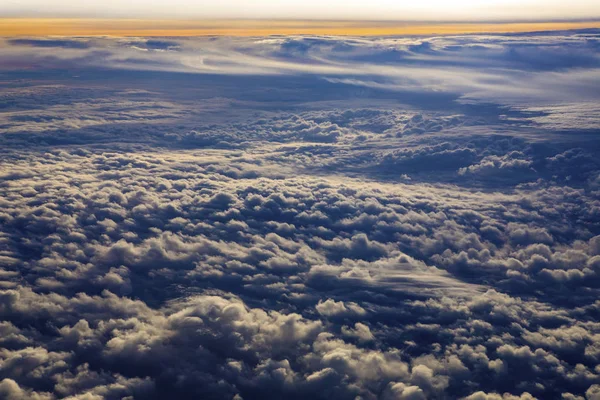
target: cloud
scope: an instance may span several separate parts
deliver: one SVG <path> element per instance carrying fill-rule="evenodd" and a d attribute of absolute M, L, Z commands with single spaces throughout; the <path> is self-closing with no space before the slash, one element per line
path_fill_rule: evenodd
<path fill-rule="evenodd" d="M 274 37 L 269 38 L 85 39 L 86 47 L 40 38 L 6 44 L 2 63 L 0 137 L 0 397 L 52 399 L 191 398 L 456 398 L 479 399 L 592 398 L 598 392 L 600 255 L 597 124 L 589 100 L 598 94 L 573 82 L 594 77 L 598 46 L 594 34 L 571 32 L 566 34 L 413 38 Z M 573 69 L 565 60 L 573 53 Z M 15 70 L 28 64 L 28 73 Z"/>
<path fill-rule="evenodd" d="M 325 302 L 319 302 L 315 308 L 321 315 L 328 316 L 333 316 L 354 315 L 358 316 L 365 315 L 366 311 L 359 305 L 355 303 L 344 304 L 342 301 L 338 302 L 328 298 Z"/>
<path fill-rule="evenodd" d="M 46 48 L 62 48 L 81 49 L 85 49 L 90 46 L 88 42 L 83 40 L 59 39 L 11 39 L 7 41 L 11 45 L 16 47 L 21 46 L 26 46 Z"/>

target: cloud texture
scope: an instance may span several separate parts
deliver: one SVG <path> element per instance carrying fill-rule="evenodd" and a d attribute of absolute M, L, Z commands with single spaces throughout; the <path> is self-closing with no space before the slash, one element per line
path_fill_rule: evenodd
<path fill-rule="evenodd" d="M 598 134 L 599 38 L 594 31 L 535 35 L 375 39 L 315 37 L 168 39 L 36 38 L 4 41 L 0 68 L 0 397 L 10 399 L 262 399 L 267 398 L 378 399 L 597 399 L 600 393 L 600 166 Z"/>

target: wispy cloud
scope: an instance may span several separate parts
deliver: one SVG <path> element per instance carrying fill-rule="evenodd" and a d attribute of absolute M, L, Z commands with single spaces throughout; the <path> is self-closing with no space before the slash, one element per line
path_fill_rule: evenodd
<path fill-rule="evenodd" d="M 464 103 L 491 102 L 518 108 L 547 106 L 546 111 L 555 112 L 565 105 L 583 104 L 594 103 L 600 90 L 600 71 L 599 40 L 597 31 L 591 30 L 567 35 L 537 34 L 514 36 L 461 36 L 422 38 L 341 38 L 329 36 L 306 36 L 262 38 L 215 38 L 145 39 L 141 38 L 17 39 L 7 39 L 2 49 L 3 57 L 0 67 L 6 70 L 20 66 L 26 68 L 98 68 L 225 75 L 311 75 L 333 83 L 388 91 L 446 93 L 458 96 Z M 542 125 L 550 120 L 537 118 Z"/>

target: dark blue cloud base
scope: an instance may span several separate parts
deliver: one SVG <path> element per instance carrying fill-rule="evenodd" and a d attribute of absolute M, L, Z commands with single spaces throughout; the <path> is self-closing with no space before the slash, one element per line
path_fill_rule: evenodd
<path fill-rule="evenodd" d="M 5 399 L 432 399 L 600 399 L 600 33 L 594 30 L 523 35 L 422 38 L 357 38 L 307 37 L 159 39 L 105 38 L 36 38 L 1 41 L 0 53 L 0 398 Z"/>

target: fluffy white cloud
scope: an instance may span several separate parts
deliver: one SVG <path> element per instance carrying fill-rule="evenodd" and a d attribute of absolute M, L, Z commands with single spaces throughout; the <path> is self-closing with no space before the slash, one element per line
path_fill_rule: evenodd
<path fill-rule="evenodd" d="M 596 182 L 600 169 L 593 118 L 577 126 L 571 113 L 558 125 L 563 105 L 546 114 L 540 95 L 565 102 L 549 87 L 526 98 L 536 109 L 504 107 L 513 95 L 497 97 L 500 104 L 480 103 L 491 84 L 513 92 L 528 75 L 535 78 L 526 89 L 552 76 L 571 76 L 560 84 L 570 85 L 579 73 L 565 61 L 566 54 L 576 54 L 577 67 L 593 75 L 597 60 L 597 39 L 591 32 L 565 35 L 411 39 L 310 38 L 198 39 L 26 39 L 5 43 L 0 108 L 0 396 L 11 399 L 234 398 L 276 398 L 403 399 L 463 398 L 474 399 L 593 398 L 599 389 L 600 202 Z M 191 54 L 203 54 L 203 66 L 213 74 L 195 74 L 180 61 Z M 28 61 L 31 74 L 12 70 L 11 63 Z M 66 64 L 77 67 L 78 79 L 64 74 Z M 488 65 L 500 66 L 495 77 L 480 71 Z M 597 98 L 592 86 L 578 94 Z M 565 140 L 564 126 L 576 127 Z"/>

